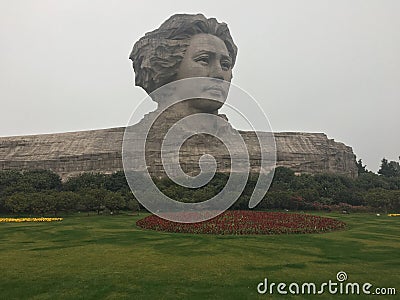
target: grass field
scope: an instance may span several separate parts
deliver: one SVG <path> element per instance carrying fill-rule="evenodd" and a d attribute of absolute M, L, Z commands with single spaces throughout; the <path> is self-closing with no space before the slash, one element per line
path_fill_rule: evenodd
<path fill-rule="evenodd" d="M 400 299 L 400 217 L 377 216 L 372 214 L 326 215 L 344 220 L 348 225 L 348 230 L 322 234 L 261 236 L 217 236 L 163 233 L 143 230 L 135 226 L 135 221 L 146 215 L 136 216 L 123 215 L 109 216 L 68 216 L 62 222 L 42 223 L 0 223 L 0 299 L 174 299 L 178 298 L 205 299 L 363 299 Z M 257 284 L 267 277 L 270 282 L 313 282 L 317 283 L 336 281 L 336 273 L 344 270 L 348 276 L 347 282 L 371 283 L 376 287 L 396 287 L 397 296 L 332 295 L 327 293 L 313 297 L 270 294 L 261 295 L 257 294 Z"/>

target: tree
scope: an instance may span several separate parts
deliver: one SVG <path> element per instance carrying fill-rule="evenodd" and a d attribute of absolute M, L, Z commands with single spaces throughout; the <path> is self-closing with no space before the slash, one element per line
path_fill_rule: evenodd
<path fill-rule="evenodd" d="M 4 200 L 8 196 L 12 195 L 19 192 L 24 193 L 34 192 L 36 189 L 26 180 L 21 172 L 12 170 L 8 171 L 0 171 L 0 195 Z"/>
<path fill-rule="evenodd" d="M 378 188 L 377 189 L 373 189 L 368 191 L 366 195 L 366 200 L 368 205 L 376 208 L 383 209 L 384 212 L 387 213 L 389 208 L 390 208 L 391 198 L 390 191 L 384 189 Z"/>
<path fill-rule="evenodd" d="M 390 200 L 391 208 L 393 211 L 393 213 L 400 213 L 400 190 L 394 190 L 390 191 Z"/>
<path fill-rule="evenodd" d="M 37 192 L 54 190 L 58 191 L 61 187 L 61 178 L 56 174 L 48 170 L 33 170 L 29 171 L 22 172 L 14 171 L 4 171 L 0 172 L 0 198 L 4 198 L 13 194 L 21 192 L 22 193 L 30 193 Z"/>
<path fill-rule="evenodd" d="M 118 211 L 126 206 L 126 203 L 124 198 L 120 193 L 108 192 L 108 194 L 106 196 L 104 204 L 107 209 L 109 209 L 111 214 L 114 214 L 114 212 L 118 212 Z"/>
<path fill-rule="evenodd" d="M 56 217 L 58 213 L 62 211 L 78 210 L 78 207 L 81 199 L 79 194 L 75 192 L 67 191 L 63 191 L 59 192 L 55 192 L 53 193 L 54 199 L 54 214 Z"/>
<path fill-rule="evenodd" d="M 398 177 L 394 177 L 384 178 L 387 183 L 389 187 L 389 189 L 394 190 L 400 190 L 400 176 L 396 176 Z"/>
<path fill-rule="evenodd" d="M 356 163 L 356 165 L 358 169 L 358 175 L 365 174 L 363 173 L 368 173 L 368 170 L 366 169 L 366 165 L 363 165 L 362 163 L 362 159 L 360 158 Z"/>
<path fill-rule="evenodd" d="M 120 191 L 129 190 L 129 187 L 126 179 L 125 174 L 123 171 L 119 171 L 105 177 L 104 187 L 108 190 L 114 192 Z"/>
<path fill-rule="evenodd" d="M 400 190 L 386 190 L 380 188 L 371 190 L 366 194 L 366 198 L 368 205 L 378 208 L 383 209 L 385 213 L 391 212 L 396 213 L 400 213 Z"/>
<path fill-rule="evenodd" d="M 351 179 L 346 177 L 334 174 L 317 174 L 313 177 L 316 183 L 316 187 L 320 197 L 328 198 L 332 198 L 335 203 L 344 202 L 343 199 L 348 194 L 352 187 L 353 183 Z"/>
<path fill-rule="evenodd" d="M 23 193 L 16 193 L 6 198 L 4 204 L 5 208 L 12 212 L 17 214 L 22 213 L 26 213 L 30 212 L 31 208 L 31 204 L 29 200 L 28 195 Z"/>
<path fill-rule="evenodd" d="M 275 190 L 277 189 L 280 190 L 285 190 L 289 189 L 296 177 L 294 171 L 288 168 L 284 167 L 277 167 L 275 170 L 274 176 L 272 181 L 271 188 Z"/>
<path fill-rule="evenodd" d="M 291 208 L 291 200 L 293 196 L 292 192 L 286 191 L 268 191 L 266 194 L 258 207 L 260 208 L 277 209 L 287 208 Z"/>
<path fill-rule="evenodd" d="M 303 189 L 298 189 L 296 192 L 297 195 L 301 196 L 301 198 L 308 202 L 316 202 L 320 200 L 319 194 L 317 190 L 313 188 L 307 188 Z"/>
<path fill-rule="evenodd" d="M 126 208 L 131 211 L 136 212 L 140 211 L 140 206 L 137 200 L 133 198 L 132 198 L 126 201 Z"/>
<path fill-rule="evenodd" d="M 0 171 L 0 196 L 7 195 L 6 191 L 5 191 L 8 187 L 16 185 L 21 181 L 22 175 L 20 172 L 13 170 L 8 170 L 4 171 Z"/>
<path fill-rule="evenodd" d="M 96 211 L 98 215 L 105 207 L 105 200 L 107 195 L 110 192 L 104 189 L 84 189 L 80 191 L 81 198 L 80 196 L 81 201 L 80 203 L 84 210 L 88 212 L 88 215 L 90 211 Z"/>
<path fill-rule="evenodd" d="M 385 158 L 383 158 L 381 162 L 381 166 L 378 172 L 378 174 L 380 174 L 387 177 L 395 177 L 400 176 L 400 166 L 399 162 L 393 161 L 387 162 L 389 161 Z"/>
<path fill-rule="evenodd" d="M 32 170 L 24 172 L 23 173 L 22 181 L 33 188 L 37 192 L 48 190 L 61 190 L 61 179 L 59 175 L 49 170 Z"/>
<path fill-rule="evenodd" d="M 368 173 L 362 174 L 355 180 L 355 184 L 357 188 L 365 191 L 376 188 L 382 188 L 386 189 L 390 187 L 387 181 L 388 178 L 383 177 L 371 172 Z"/>
<path fill-rule="evenodd" d="M 85 173 L 81 174 L 81 175 L 69 178 L 64 184 L 63 189 L 67 191 L 74 191 L 74 192 L 86 189 L 103 189 L 104 187 L 106 175 L 102 174 Z"/>
<path fill-rule="evenodd" d="M 56 210 L 56 196 L 52 194 L 43 192 L 36 192 L 38 193 L 33 193 L 28 195 L 30 200 L 31 205 L 31 209 L 35 214 L 42 215 L 42 216 L 48 213 L 54 213 Z"/>

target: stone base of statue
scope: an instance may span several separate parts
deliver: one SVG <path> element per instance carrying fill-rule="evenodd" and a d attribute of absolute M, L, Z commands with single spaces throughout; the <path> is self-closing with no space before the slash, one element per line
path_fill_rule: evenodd
<path fill-rule="evenodd" d="M 86 172 L 109 174 L 123 169 L 121 151 L 125 127 L 118 128 L 62 133 L 7 137 L 0 137 L 0 170 L 22 170 L 45 169 L 54 171 L 64 179 Z M 281 166 L 291 168 L 298 174 L 306 173 L 310 174 L 325 173 L 331 173 L 353 177 L 357 177 L 357 170 L 355 156 L 351 147 L 328 138 L 324 133 L 284 132 L 274 132 L 277 154 L 277 166 Z M 204 151 L 205 144 L 195 144 L 191 151 L 182 151 L 181 161 L 183 168 L 194 171 L 199 169 L 197 157 Z M 254 132 L 241 132 L 251 154 L 250 157 L 257 157 L 257 145 L 252 143 L 256 137 Z M 157 176 L 162 176 L 162 172 L 157 171 L 158 166 L 153 174 Z M 219 155 L 223 162 L 228 158 L 224 155 Z M 213 152 L 212 147 L 207 148 L 208 153 Z M 224 170 L 224 164 L 222 163 L 219 170 Z M 257 161 L 251 162 L 252 165 L 257 165 Z"/>

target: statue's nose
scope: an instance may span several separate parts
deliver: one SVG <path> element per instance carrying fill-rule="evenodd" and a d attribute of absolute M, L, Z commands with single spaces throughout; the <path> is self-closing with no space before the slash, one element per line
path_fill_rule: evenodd
<path fill-rule="evenodd" d="M 224 80 L 224 74 L 221 66 L 219 62 L 214 62 L 214 63 L 210 65 L 209 76 L 210 77 L 218 79 Z"/>

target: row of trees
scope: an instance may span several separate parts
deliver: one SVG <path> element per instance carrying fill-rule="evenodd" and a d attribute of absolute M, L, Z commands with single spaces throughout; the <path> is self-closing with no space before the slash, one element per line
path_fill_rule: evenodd
<path fill-rule="evenodd" d="M 380 169 L 378 170 L 378 174 L 379 174 L 386 177 L 399 177 L 400 175 L 400 155 L 399 157 L 399 162 L 395 161 L 389 161 L 385 158 L 382 159 Z M 358 173 L 359 175 L 367 173 L 371 173 L 373 172 L 367 170 L 366 165 L 363 165 L 362 159 L 359 159 L 356 163 L 358 169 Z"/>
<path fill-rule="evenodd" d="M 18 214 L 57 214 L 70 211 L 94 211 L 99 214 L 105 211 L 115 213 L 121 210 L 136 210 L 141 207 L 133 196 L 126 181 L 123 171 L 117 172 L 111 175 L 86 173 L 63 182 L 58 175 L 45 170 L 23 172 L 11 171 L 0 171 L 0 211 Z M 259 209 L 283 209 L 306 210 L 312 209 L 369 210 L 400 212 L 400 178 L 394 170 L 399 166 L 382 159 L 381 175 L 366 171 L 360 173 L 358 178 L 354 179 L 348 177 L 332 174 L 321 174 L 296 176 L 292 170 L 281 167 L 277 168 L 269 191 L 259 205 Z M 211 198 L 220 192 L 225 186 L 229 178 L 228 174 L 216 174 L 210 183 L 203 187 L 195 189 L 184 188 L 167 179 L 154 179 L 157 186 L 165 194 L 176 200 L 184 202 L 200 202 Z M 257 176 L 250 176 L 244 191 L 232 207 L 234 209 L 247 209 L 249 200 L 257 180 Z M 361 160 L 358 165 L 365 170 Z M 393 171 L 386 172 L 388 168 Z"/>
<path fill-rule="evenodd" d="M 125 180 L 123 172 L 118 172 L 112 175 L 96 174 L 84 174 L 70 179 L 64 183 L 58 175 L 48 170 L 35 170 L 26 172 L 10 171 L 4 171 L 0 172 L 0 212 L 18 214 L 28 214 L 45 215 L 52 214 L 56 216 L 61 212 L 67 212 L 78 211 L 87 212 L 94 211 L 98 214 L 106 212 L 112 214 L 117 213 L 121 210 L 126 210 L 135 211 L 140 209 L 139 204 L 133 196 Z"/>
<path fill-rule="evenodd" d="M 64 213 L 76 211 L 90 212 L 94 210 L 98 214 L 106 212 L 112 214 L 117 213 L 121 210 L 128 210 L 135 211 L 139 210 L 138 202 L 132 197 L 124 197 L 124 194 L 111 192 L 104 189 L 86 189 L 79 192 L 61 191 L 57 192 L 53 191 L 28 193 L 23 193 L 19 192 L 5 198 L 3 204 L 4 208 L 10 212 L 16 214 L 25 214 L 46 215 L 51 214 L 55 216 L 62 212 Z"/>

